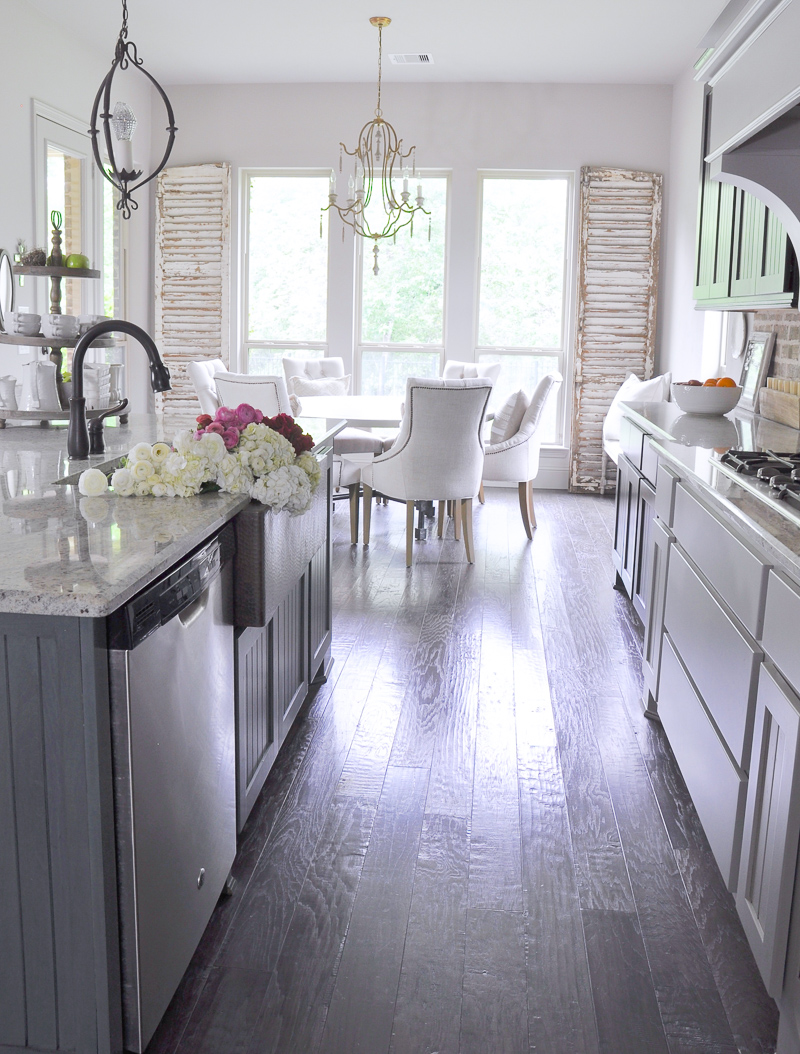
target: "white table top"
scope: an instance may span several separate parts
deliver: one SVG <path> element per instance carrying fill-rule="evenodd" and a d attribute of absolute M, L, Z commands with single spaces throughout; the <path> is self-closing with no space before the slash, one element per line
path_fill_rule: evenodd
<path fill-rule="evenodd" d="M 301 409 L 297 417 L 334 420 L 346 420 L 349 425 L 364 427 L 393 427 L 400 424 L 402 398 L 391 396 L 346 395 L 348 396 L 300 396 Z"/>

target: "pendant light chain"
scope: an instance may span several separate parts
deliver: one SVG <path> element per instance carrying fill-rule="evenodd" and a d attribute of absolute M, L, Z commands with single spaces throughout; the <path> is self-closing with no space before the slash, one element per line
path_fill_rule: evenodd
<path fill-rule="evenodd" d="M 379 39 L 378 79 L 377 92 L 377 106 L 375 112 L 376 117 L 382 117 L 381 102 L 382 70 L 382 26 L 378 25 Z"/>

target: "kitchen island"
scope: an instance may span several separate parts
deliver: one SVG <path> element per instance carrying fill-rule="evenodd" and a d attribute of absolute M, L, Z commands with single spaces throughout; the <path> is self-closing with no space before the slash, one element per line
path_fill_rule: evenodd
<path fill-rule="evenodd" d="M 724 880 L 735 899 L 737 910 L 767 990 L 781 1008 L 778 1054 L 796 1054 L 800 1049 L 800 872 L 800 648 L 800 514 L 790 504 L 773 498 L 767 486 L 725 464 L 728 448 L 793 455 L 800 451 L 800 432 L 744 412 L 716 418 L 682 414 L 673 403 L 645 405 L 630 404 L 624 409 L 618 482 L 615 554 L 618 581 L 637 601 L 645 622 L 643 663 L 645 712 L 662 721 Z"/>
<path fill-rule="evenodd" d="M 108 616 L 172 569 L 230 523 L 248 558 L 234 557 L 232 595 L 225 601 L 233 672 L 229 707 L 236 707 L 235 773 L 239 827 L 313 679 L 325 675 L 330 653 L 330 447 L 335 428 L 315 436 L 324 474 L 311 512 L 300 518 L 266 512 L 244 497 L 213 493 L 187 499 L 80 497 L 75 483 L 84 467 L 108 465 L 140 441 L 170 440 L 176 429 L 153 417 L 131 417 L 128 425 L 106 430 L 106 454 L 83 463 L 66 460 L 66 428 L 8 427 L 0 440 L 0 626 L 3 650 L 0 703 L 0 1052 L 72 1050 L 82 1054 L 123 1050 L 123 978 L 120 925 L 119 804 L 115 789 L 124 760 L 115 752 L 109 666 Z M 259 655 L 262 673 L 258 684 L 245 676 L 248 657 Z M 294 559 L 271 563 L 271 543 Z M 255 578 L 248 560 L 258 545 L 262 545 Z M 248 616 L 236 626 L 237 597 Z M 255 594 L 269 598 L 261 606 L 244 603 Z M 160 675 L 167 684 L 175 672 L 166 664 Z"/>

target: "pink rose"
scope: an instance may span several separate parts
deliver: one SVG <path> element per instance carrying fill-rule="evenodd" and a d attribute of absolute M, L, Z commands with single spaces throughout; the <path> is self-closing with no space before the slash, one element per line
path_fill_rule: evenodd
<path fill-rule="evenodd" d="M 250 423 L 254 422 L 256 417 L 256 411 L 251 405 L 243 403 L 236 408 L 236 413 L 242 425 L 242 429 Z"/>
<path fill-rule="evenodd" d="M 254 412 L 255 416 L 254 419 L 254 423 L 259 424 L 263 423 L 264 417 L 263 413 L 260 409 L 255 409 Z"/>
<path fill-rule="evenodd" d="M 236 412 L 228 407 L 220 407 L 216 413 L 216 422 L 223 424 L 224 426 L 228 426 L 234 424 L 236 417 Z"/>
<path fill-rule="evenodd" d="M 212 433 L 216 433 L 224 436 L 226 430 L 224 426 L 220 423 L 218 421 L 214 421 L 205 428 L 205 432 Z"/>
<path fill-rule="evenodd" d="M 230 450 L 235 448 L 239 444 L 240 434 L 237 428 L 227 428 L 222 433 L 222 437 L 225 444 L 226 448 Z"/>

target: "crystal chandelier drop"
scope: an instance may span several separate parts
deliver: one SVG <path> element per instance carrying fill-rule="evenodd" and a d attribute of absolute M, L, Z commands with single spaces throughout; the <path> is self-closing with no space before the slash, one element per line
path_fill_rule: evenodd
<path fill-rule="evenodd" d="M 392 22 L 389 17 L 377 16 L 369 20 L 379 31 L 377 102 L 374 118 L 363 126 L 356 146 L 352 151 L 340 142 L 339 172 L 342 173 L 343 153 L 353 158 L 353 172 L 349 175 L 346 205 L 337 204 L 336 175 L 332 170 L 330 180 L 329 203 L 321 212 L 334 209 L 343 221 L 359 235 L 373 241 L 374 274 L 378 274 L 378 253 L 380 240 L 395 237 L 398 231 L 409 224 L 412 237 L 415 214 L 421 213 L 429 217 L 428 234 L 430 239 L 430 212 L 425 209 L 421 183 L 416 185 L 416 205 L 411 200 L 408 181 L 416 178 L 416 148 L 412 146 L 407 152 L 403 152 L 403 140 L 399 139 L 392 125 L 384 119 L 381 108 L 382 30 Z M 383 212 L 375 205 L 370 211 L 370 204 L 379 186 Z M 397 199 L 395 184 L 402 173 L 402 190 Z"/>
<path fill-rule="evenodd" d="M 95 162 L 101 173 L 120 193 L 116 206 L 127 220 L 132 212 L 139 206 L 132 196 L 133 192 L 155 178 L 167 163 L 174 142 L 176 130 L 173 111 L 167 95 L 155 79 L 143 66 L 143 60 L 138 57 L 136 45 L 128 39 L 128 17 L 127 0 L 122 0 L 123 19 L 111 68 L 101 84 L 93 105 L 90 131 Z M 166 109 L 168 141 L 163 157 L 152 173 L 143 178 L 143 170 L 136 167 L 133 156 L 132 138 L 137 122 L 131 107 L 126 102 L 117 101 L 112 112 L 111 99 L 113 81 L 117 71 L 129 68 L 144 75 L 159 94 Z M 99 143 L 101 128 L 108 162 L 104 164 Z"/>

